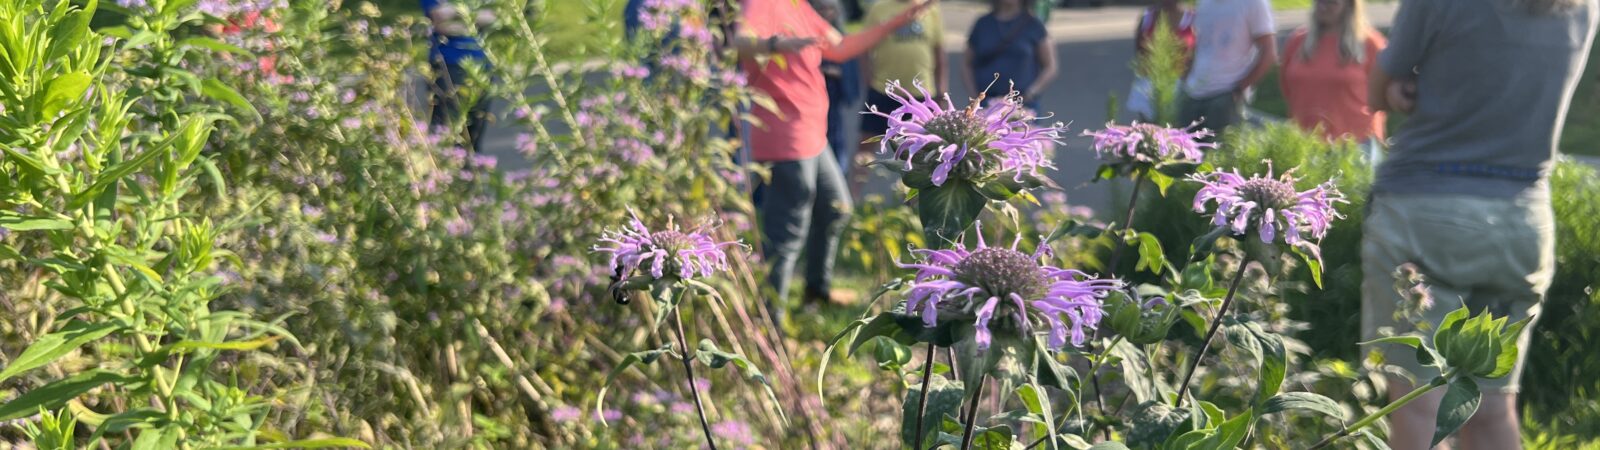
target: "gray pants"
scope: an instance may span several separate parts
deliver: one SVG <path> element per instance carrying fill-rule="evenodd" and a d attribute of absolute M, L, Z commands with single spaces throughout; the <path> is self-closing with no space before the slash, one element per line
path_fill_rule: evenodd
<path fill-rule="evenodd" d="M 1200 127 L 1211 130 L 1220 136 L 1223 131 L 1232 126 L 1243 122 L 1243 106 L 1231 91 L 1198 98 L 1192 97 L 1187 93 L 1181 95 L 1179 110 L 1179 119 L 1175 126 L 1185 126 L 1196 121 L 1201 121 Z"/>
<path fill-rule="evenodd" d="M 771 181 L 757 188 L 763 236 L 763 255 L 772 264 L 768 282 L 776 289 L 777 295 L 769 304 L 774 320 L 781 322 L 795 267 L 803 252 L 806 258 L 805 274 L 807 291 L 827 292 L 830 287 L 832 272 L 842 234 L 851 210 L 851 196 L 832 149 L 825 149 L 821 154 L 804 160 L 770 163 Z"/>

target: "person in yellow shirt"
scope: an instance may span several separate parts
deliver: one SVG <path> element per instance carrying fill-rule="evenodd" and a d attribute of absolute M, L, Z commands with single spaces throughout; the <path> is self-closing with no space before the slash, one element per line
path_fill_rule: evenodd
<path fill-rule="evenodd" d="M 884 93 L 886 83 L 896 79 L 909 88 L 914 81 L 920 81 L 936 96 L 948 91 L 946 76 L 946 57 L 942 43 L 943 35 L 942 16 L 937 3 L 928 7 L 925 14 L 901 27 L 872 49 L 862 61 L 861 68 L 862 76 L 868 85 L 866 104 L 868 108 L 875 107 L 886 114 L 900 105 Z M 910 0 L 878 0 L 868 9 L 863 24 L 869 27 L 889 21 L 916 3 Z M 888 126 L 886 117 L 863 113 L 860 128 L 862 140 L 884 134 Z M 878 143 L 861 143 L 857 153 L 858 157 L 872 154 L 878 147 Z"/>

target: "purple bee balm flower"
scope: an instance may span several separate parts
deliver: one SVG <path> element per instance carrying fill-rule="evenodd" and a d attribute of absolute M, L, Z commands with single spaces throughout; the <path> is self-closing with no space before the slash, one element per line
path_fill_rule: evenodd
<path fill-rule="evenodd" d="M 755 441 L 752 431 L 749 425 L 739 420 L 727 420 L 712 425 L 712 431 L 714 435 L 723 440 L 732 442 L 746 446 L 753 445 Z"/>
<path fill-rule="evenodd" d="M 1232 172 L 1215 171 L 1208 174 L 1191 174 L 1190 179 L 1204 184 L 1195 197 L 1193 205 L 1196 212 L 1205 212 L 1206 204 L 1213 201 L 1217 203 L 1213 224 L 1219 227 L 1230 227 L 1234 235 L 1244 235 L 1253 227 L 1257 230 L 1263 243 L 1273 243 L 1281 231 L 1286 244 L 1307 247 L 1315 251 L 1315 245 L 1304 240 L 1304 233 L 1319 242 L 1326 234 L 1332 220 L 1344 217 L 1334 209 L 1334 204 L 1347 201 L 1330 180 L 1308 190 L 1298 192 L 1295 186 L 1298 180 L 1290 170 L 1274 178 L 1269 160 L 1269 169 L 1265 176 L 1258 174 L 1246 179 L 1236 169 Z"/>
<path fill-rule="evenodd" d="M 551 412 L 551 418 L 557 422 L 564 423 L 569 423 L 577 421 L 581 417 L 582 413 L 578 408 L 570 406 L 560 406 L 555 408 Z"/>
<path fill-rule="evenodd" d="M 925 326 L 934 327 L 942 310 L 976 316 L 976 341 L 980 349 L 987 349 L 992 341 L 991 321 L 996 317 L 1009 318 L 1022 333 L 1029 333 L 1037 320 L 1049 325 L 1048 345 L 1058 351 L 1070 341 L 1073 346 L 1082 346 L 1087 339 L 1086 329 L 1095 329 L 1104 314 L 1102 299 L 1124 284 L 1114 279 L 1097 279 L 1077 270 L 1062 269 L 1041 264 L 1040 259 L 1052 250 L 1042 244 L 1031 256 L 1016 249 L 1021 237 L 1009 248 L 985 246 L 980 230 L 978 247 L 970 251 L 961 247 L 939 250 L 921 249 L 912 252 L 922 258 L 922 262 L 900 266 L 918 270 L 908 295 L 906 310 L 921 315 Z"/>
<path fill-rule="evenodd" d="M 1093 147 L 1100 159 L 1110 162 L 1133 162 L 1154 163 L 1168 161 L 1183 161 L 1200 162 L 1203 157 L 1202 149 L 1216 148 L 1216 144 L 1201 141 L 1214 133 L 1205 129 L 1196 129 L 1198 122 L 1186 128 L 1170 128 L 1148 123 L 1135 123 L 1126 127 L 1108 123 L 1105 129 L 1096 131 L 1087 131 L 1082 134 L 1094 138 Z"/>
<path fill-rule="evenodd" d="M 660 279 L 670 275 L 685 279 L 697 276 L 710 276 L 717 271 L 728 269 L 727 255 L 723 248 L 743 246 L 740 242 L 716 242 L 705 228 L 698 228 L 685 232 L 669 221 L 668 229 L 653 232 L 630 210 L 633 217 L 628 228 L 618 231 L 606 231 L 593 251 L 611 254 L 609 268 L 626 276 L 639 269 L 645 269 L 652 277 Z"/>
<path fill-rule="evenodd" d="M 1036 128 L 1028 124 L 1033 118 L 1024 114 L 1019 95 L 1014 92 L 984 108 L 977 101 L 963 109 L 957 109 L 945 93 L 943 106 L 918 81 L 913 84 L 922 95 L 916 96 L 901 86 L 898 81 L 890 81 L 884 92 L 902 105 L 886 114 L 874 108 L 863 114 L 875 114 L 887 118 L 889 126 L 882 139 L 879 153 L 886 153 L 894 145 L 894 157 L 904 163 L 907 172 L 919 165 L 934 165 L 931 178 L 933 185 L 942 186 L 949 178 L 972 179 L 999 173 L 1011 173 L 1017 181 L 1028 175 L 1036 175 L 1041 168 L 1055 169 L 1049 155 L 1066 127 L 1062 124 Z"/>

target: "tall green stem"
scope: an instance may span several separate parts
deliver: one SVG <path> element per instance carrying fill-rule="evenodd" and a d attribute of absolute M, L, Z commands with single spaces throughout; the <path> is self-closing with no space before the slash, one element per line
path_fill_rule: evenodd
<path fill-rule="evenodd" d="M 1363 428 L 1372 424 L 1398 409 L 1415 400 L 1425 394 L 1437 388 L 1447 384 L 1448 376 L 1442 376 L 1436 378 L 1428 384 L 1417 388 L 1379 410 L 1365 417 L 1335 434 L 1325 438 L 1308 449 L 1312 450 L 1320 449 Z"/>
<path fill-rule="evenodd" d="M 926 358 L 922 373 L 922 383 L 916 416 L 915 417 L 915 426 L 916 434 L 913 436 L 914 448 L 919 448 L 922 444 L 924 434 L 924 419 L 929 393 L 930 383 L 937 347 L 931 341 L 928 345 Z"/>
<path fill-rule="evenodd" d="M 1185 401 L 1185 396 L 1193 376 L 1209 348 L 1210 344 L 1233 302 L 1249 263 L 1249 258 L 1244 258 L 1241 263 L 1230 285 L 1229 289 L 1221 307 L 1203 339 L 1202 345 L 1192 361 L 1188 370 L 1183 379 L 1180 389 L 1177 394 L 1176 405 L 1182 407 Z"/>
<path fill-rule="evenodd" d="M 980 372 L 976 383 L 972 386 L 973 392 L 969 402 L 967 414 L 967 421 L 963 435 L 961 450 L 970 450 L 975 428 L 977 409 L 980 402 L 985 379 L 987 372 Z"/>
<path fill-rule="evenodd" d="M 686 372 L 686 376 L 694 402 L 696 406 L 700 423 L 704 433 L 708 447 L 712 450 L 716 449 L 711 428 L 709 424 L 702 399 L 695 381 L 691 355 L 687 342 L 685 331 L 681 317 L 681 311 L 674 311 L 673 315 L 679 342 L 683 364 Z"/>

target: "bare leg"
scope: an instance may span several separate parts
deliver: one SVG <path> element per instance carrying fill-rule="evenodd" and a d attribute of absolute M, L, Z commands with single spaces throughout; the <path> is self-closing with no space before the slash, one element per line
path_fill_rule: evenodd
<path fill-rule="evenodd" d="M 1388 443 L 1393 450 L 1427 450 L 1436 426 L 1435 422 L 1441 400 L 1444 394 L 1445 389 L 1436 389 L 1397 410 L 1388 416 L 1390 432 Z M 1388 375 L 1388 395 L 1392 402 L 1415 388 L 1411 383 L 1397 376 Z M 1449 443 L 1441 443 L 1435 450 L 1450 450 Z"/>
<path fill-rule="evenodd" d="M 1518 450 L 1522 449 L 1519 417 L 1516 408 L 1517 394 L 1489 391 L 1483 393 L 1482 402 L 1478 411 L 1462 428 L 1458 434 L 1458 447 L 1462 450 Z"/>

